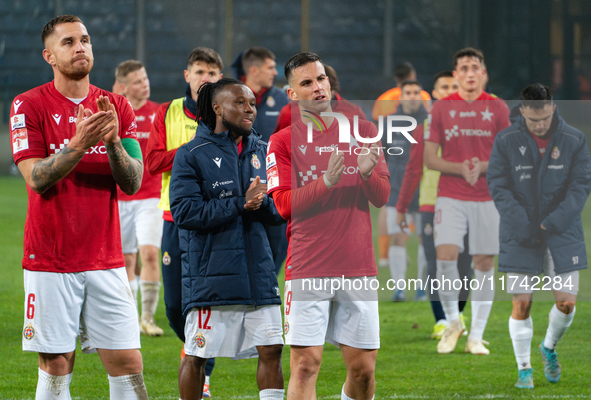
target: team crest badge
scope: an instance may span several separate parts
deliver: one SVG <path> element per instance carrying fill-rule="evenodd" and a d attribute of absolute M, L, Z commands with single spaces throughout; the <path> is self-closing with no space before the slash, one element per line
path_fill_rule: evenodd
<path fill-rule="evenodd" d="M 284 325 L 284 334 L 287 335 L 289 331 L 290 327 L 288 320 L 286 318 Z"/>
<path fill-rule="evenodd" d="M 272 96 L 269 96 L 266 101 L 267 106 L 271 108 L 275 106 L 276 102 Z"/>
<path fill-rule="evenodd" d="M 34 338 L 35 334 L 35 330 L 30 322 L 29 322 L 25 328 L 24 327 L 23 335 L 26 340 L 30 340 Z"/>
<path fill-rule="evenodd" d="M 162 261 L 164 265 L 170 265 L 171 261 L 171 257 L 169 256 L 168 252 L 165 251 L 164 255 L 163 256 Z"/>
<path fill-rule="evenodd" d="M 424 234 L 430 236 L 433 234 L 433 229 L 431 225 L 432 224 L 427 223 L 424 229 Z"/>
<path fill-rule="evenodd" d="M 552 151 L 552 155 L 551 153 L 552 158 L 556 160 L 557 159 L 560 157 L 560 152 L 558 148 L 558 147 L 555 146 Z"/>
<path fill-rule="evenodd" d="M 256 169 L 259 169 L 261 165 L 259 160 L 256 154 L 253 154 L 252 159 L 251 157 L 251 162 L 252 166 Z"/>
<path fill-rule="evenodd" d="M 206 340 L 202 333 L 200 331 L 195 337 L 195 341 L 196 345 L 200 348 L 204 348 L 206 344 Z"/>

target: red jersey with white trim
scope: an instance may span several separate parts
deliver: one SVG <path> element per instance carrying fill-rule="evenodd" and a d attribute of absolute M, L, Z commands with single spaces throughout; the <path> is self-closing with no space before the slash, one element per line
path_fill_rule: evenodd
<path fill-rule="evenodd" d="M 142 182 L 140 190 L 135 194 L 131 196 L 127 195 L 118 188 L 118 200 L 123 201 L 140 200 L 152 198 L 160 198 L 160 194 L 162 185 L 162 178 L 161 173 L 153 175 L 148 171 L 145 161 L 147 145 L 151 129 L 159 104 L 155 102 L 148 100 L 144 106 L 137 110 L 134 109 L 137 123 L 137 139 L 140 145 L 144 160 L 144 170 Z"/>
<path fill-rule="evenodd" d="M 465 160 L 470 160 L 474 157 L 478 157 L 482 161 L 488 162 L 496 134 L 510 125 L 509 118 L 509 110 L 505 102 L 484 92 L 478 99 L 472 102 L 464 101 L 457 92 L 447 97 L 434 103 L 430 112 L 424 134 L 424 140 L 439 143 L 442 151 L 441 155 L 444 160 L 461 163 Z M 451 198 L 466 201 L 492 201 L 488 190 L 485 174 L 481 174 L 476 184 L 472 186 L 461 176 L 441 174 L 438 187 L 438 196 Z"/>
<path fill-rule="evenodd" d="M 289 244 L 286 265 L 286 280 L 317 277 L 341 277 L 372 276 L 377 275 L 368 197 L 363 189 L 357 161 L 361 145 L 351 136 L 351 144 L 339 143 L 339 133 L 338 124 L 336 120 L 325 131 L 315 131 L 311 143 L 307 143 L 307 128 L 299 118 L 293 124 L 271 136 L 268 147 L 267 164 L 267 182 L 269 195 L 280 189 L 295 190 L 323 177 L 333 148 L 338 146 L 344 153 L 345 170 L 339 182 L 315 204 L 306 210 L 296 215 L 292 214 L 288 222 L 287 233 Z M 371 122 L 359 120 L 359 132 L 362 137 L 377 137 L 377 130 Z M 382 153 L 377 166 L 373 169 L 373 174 L 390 176 Z M 389 189 L 388 185 L 385 196 L 385 203 Z M 352 128 L 353 121 L 349 120 Z"/>
<path fill-rule="evenodd" d="M 102 141 L 89 149 L 73 171 L 42 194 L 37 194 L 28 187 L 28 207 L 25 225 L 23 268 L 29 270 L 67 273 L 115 268 L 125 266 L 122 252 L 117 197 L 117 184 L 113 178 L 105 146 Z M 26 159 L 50 157 L 63 149 L 75 135 L 78 106 L 57 91 L 53 81 L 17 96 L 11 105 L 11 133 L 13 157 L 16 164 Z M 97 113 L 96 99 L 101 95 L 107 96 L 117 111 L 121 138 L 136 138 L 136 125 L 134 112 L 125 98 L 90 85 L 88 96 L 80 104 Z"/>

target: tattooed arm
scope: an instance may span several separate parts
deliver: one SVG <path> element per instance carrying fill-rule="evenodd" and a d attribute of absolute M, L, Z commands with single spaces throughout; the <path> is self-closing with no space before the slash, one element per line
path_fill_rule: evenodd
<path fill-rule="evenodd" d="M 33 158 L 24 160 L 18 163 L 18 167 L 29 187 L 37 193 L 42 194 L 72 171 L 90 147 L 96 145 L 105 135 L 110 124 L 112 125 L 116 116 L 111 112 L 106 112 L 100 111 L 94 114 L 89 110 L 85 110 L 80 104 L 76 127 L 76 134 L 62 151 L 55 155 L 45 158 Z M 87 118 L 83 119 L 85 113 Z"/>
<path fill-rule="evenodd" d="M 123 192 L 128 195 L 133 195 L 140 189 L 143 175 L 143 162 L 138 159 L 131 157 L 125 149 L 119 136 L 119 124 L 115 106 L 111 104 L 108 97 L 100 96 L 97 102 L 98 110 L 106 112 L 111 111 L 115 117 L 114 122 L 107 127 L 107 132 L 102 139 L 106 147 L 110 165 L 113 177 Z"/>

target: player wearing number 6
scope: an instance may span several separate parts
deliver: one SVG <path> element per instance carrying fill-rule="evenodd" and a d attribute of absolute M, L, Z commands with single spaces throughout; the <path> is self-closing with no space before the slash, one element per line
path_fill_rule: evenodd
<path fill-rule="evenodd" d="M 204 368 L 208 358 L 217 357 L 245 358 L 259 355 L 257 379 L 261 399 L 283 399 L 283 378 L 281 358 L 283 344 L 279 289 L 271 250 L 263 224 L 277 225 L 285 222 L 278 213 L 272 200 L 266 196 L 267 189 L 265 168 L 266 144 L 252 128 L 257 113 L 255 95 L 244 83 L 231 79 L 222 79 L 217 82 L 203 84 L 198 93 L 197 109 L 200 120 L 194 139 L 179 148 L 174 160 L 170 190 L 171 214 L 178 228 L 182 263 L 182 294 L 183 312 L 186 316 L 185 333 L 185 357 L 181 363 L 179 374 L 179 387 L 182 400 L 201 399 L 205 375 Z"/>
<path fill-rule="evenodd" d="M 491 155 L 487 175 L 489 189 L 500 215 L 500 241 L 499 270 L 507 273 L 507 291 L 513 294 L 513 310 L 508 324 L 518 367 L 518 380 L 515 386 L 519 388 L 534 388 L 530 359 L 533 325 L 530 313 L 533 291 L 542 289 L 553 290 L 556 302 L 549 315 L 549 324 L 544 341 L 539 346 L 546 377 L 551 384 L 560 380 L 561 368 L 554 348 L 574 319 L 579 270 L 587 268 L 587 259 L 582 227 L 581 214 L 591 189 L 591 159 L 584 134 L 565 123 L 553 102 L 549 88 L 540 84 L 526 86 L 521 94 L 522 104 L 512 110 L 511 119 L 513 125 L 497 134 Z M 538 276 L 543 270 L 545 276 L 541 281 Z"/>

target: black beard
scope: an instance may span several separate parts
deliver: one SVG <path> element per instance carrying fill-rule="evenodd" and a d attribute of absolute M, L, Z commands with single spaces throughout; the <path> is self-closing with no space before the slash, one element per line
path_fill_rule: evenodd
<path fill-rule="evenodd" d="M 231 131 L 235 136 L 240 137 L 246 138 L 247 137 L 251 134 L 251 129 L 246 129 L 239 126 L 231 123 L 227 121 L 224 114 L 222 116 L 222 121 L 223 125 Z"/>

